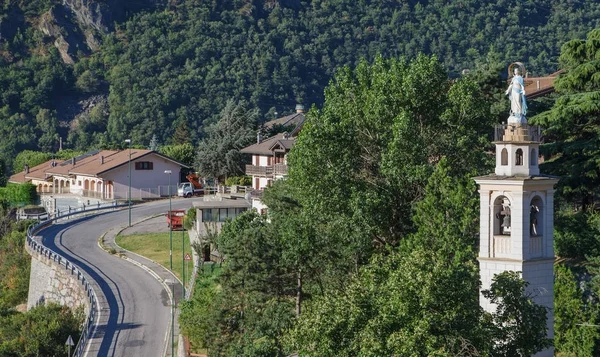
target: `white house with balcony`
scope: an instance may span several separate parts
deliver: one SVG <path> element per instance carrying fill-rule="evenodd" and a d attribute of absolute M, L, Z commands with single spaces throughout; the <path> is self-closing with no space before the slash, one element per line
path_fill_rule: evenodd
<path fill-rule="evenodd" d="M 252 207 L 256 209 L 260 212 L 264 212 L 266 208 L 260 200 L 260 194 L 265 188 L 270 186 L 274 180 L 280 179 L 286 177 L 288 172 L 287 160 L 288 154 L 293 146 L 305 120 L 304 111 L 302 106 L 297 106 L 294 114 L 268 122 L 264 125 L 263 129 L 268 130 L 278 126 L 288 129 L 287 132 L 279 133 L 267 138 L 263 139 L 262 134 L 258 134 L 256 143 L 241 150 L 242 153 L 252 155 L 251 164 L 246 165 L 246 175 L 252 176 L 252 187 L 255 193 L 252 199 Z"/>

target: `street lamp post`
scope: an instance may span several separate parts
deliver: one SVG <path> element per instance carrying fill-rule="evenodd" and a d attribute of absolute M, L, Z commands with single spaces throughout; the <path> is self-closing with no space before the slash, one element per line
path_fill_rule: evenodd
<path fill-rule="evenodd" d="M 129 173 L 128 198 L 128 226 L 131 227 L 131 184 L 132 180 L 131 175 L 131 143 L 132 143 L 131 139 L 126 139 L 125 142 L 129 144 L 129 152 L 128 169 Z"/>
<path fill-rule="evenodd" d="M 173 225 L 172 218 L 172 205 L 171 184 L 171 175 L 172 171 L 170 170 L 165 170 L 164 172 L 169 175 L 168 185 L 169 203 L 169 215 L 170 221 L 169 225 L 170 241 L 170 269 L 172 272 L 173 268 L 172 252 L 173 248 L 172 225 Z"/>
<path fill-rule="evenodd" d="M 169 225 L 170 247 L 170 268 L 171 272 L 173 271 L 172 252 L 173 248 L 172 227 L 173 223 L 172 218 L 172 206 L 171 183 L 171 176 L 172 170 L 165 170 L 164 173 L 169 175 L 168 185 L 169 203 Z M 175 302 L 174 289 L 175 280 L 171 285 L 173 303 L 172 301 L 171 322 L 171 356 L 174 356 L 174 306 Z"/>
<path fill-rule="evenodd" d="M 185 298 L 185 286 L 186 282 L 185 265 L 185 236 L 184 234 L 185 230 L 183 226 L 182 227 L 182 278 L 183 276 L 182 283 L 182 298 Z"/>

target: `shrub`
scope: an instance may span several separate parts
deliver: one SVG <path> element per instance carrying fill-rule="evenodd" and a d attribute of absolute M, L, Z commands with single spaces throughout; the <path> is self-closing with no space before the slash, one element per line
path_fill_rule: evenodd
<path fill-rule="evenodd" d="M 237 186 L 235 185 L 244 186 L 250 186 L 251 184 L 251 178 L 252 177 L 244 175 L 246 176 L 236 176 L 228 177 L 225 182 L 226 187 L 227 186 Z"/>

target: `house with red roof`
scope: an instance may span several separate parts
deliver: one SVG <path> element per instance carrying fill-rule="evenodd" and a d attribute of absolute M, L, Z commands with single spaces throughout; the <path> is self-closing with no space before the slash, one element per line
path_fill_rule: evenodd
<path fill-rule="evenodd" d="M 138 149 L 134 148 L 120 151 L 108 150 L 95 151 L 67 160 L 52 160 L 30 169 L 26 166 L 24 171 L 13 175 L 9 178 L 9 182 L 18 183 L 30 182 L 38 187 L 38 193 L 69 193 L 85 197 L 93 197 L 103 199 L 127 199 L 129 191 L 129 174 L 131 170 L 131 196 L 136 199 L 167 196 L 170 184 L 172 194 L 176 193 L 176 187 L 179 182 L 181 169 L 186 166 L 170 158 L 152 150 Z M 168 170 L 172 171 L 170 175 L 164 172 Z"/>

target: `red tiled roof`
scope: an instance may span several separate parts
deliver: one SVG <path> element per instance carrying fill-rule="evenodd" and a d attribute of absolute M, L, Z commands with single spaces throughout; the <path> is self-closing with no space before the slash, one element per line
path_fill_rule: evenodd
<path fill-rule="evenodd" d="M 241 153 L 260 155 L 271 155 L 274 153 L 271 149 L 278 141 L 284 139 L 284 133 L 279 133 L 258 143 L 251 145 L 240 150 Z M 292 138 L 286 139 L 288 140 Z"/>
<path fill-rule="evenodd" d="M 47 170 L 50 169 L 53 162 L 57 163 L 57 164 L 63 161 L 52 159 L 29 169 L 29 173 L 26 174 L 24 170 L 9 177 L 8 181 L 14 183 L 22 183 L 29 182 L 33 179 L 41 180 L 45 180 L 51 176 L 47 174 Z"/>
<path fill-rule="evenodd" d="M 32 178 L 43 180 L 54 175 L 63 176 L 68 176 L 72 174 L 76 174 L 92 176 L 97 176 L 114 169 L 120 166 L 128 164 L 130 159 L 129 154 L 129 149 L 120 151 L 108 150 L 98 151 L 86 154 L 70 160 L 62 161 L 55 161 L 55 166 L 51 165 L 52 159 L 29 170 L 29 174 L 22 172 L 12 175 L 9 180 L 10 182 L 19 183 L 29 182 Z M 174 162 L 176 161 L 168 157 L 151 150 L 131 148 L 131 161 L 135 160 L 150 154 L 154 154 Z M 179 163 L 177 164 L 185 166 Z"/>
<path fill-rule="evenodd" d="M 564 71 L 560 70 L 549 75 L 545 77 L 528 77 L 524 78 L 525 90 L 526 95 L 527 99 L 533 99 L 550 93 L 554 91 L 554 80 Z"/>

